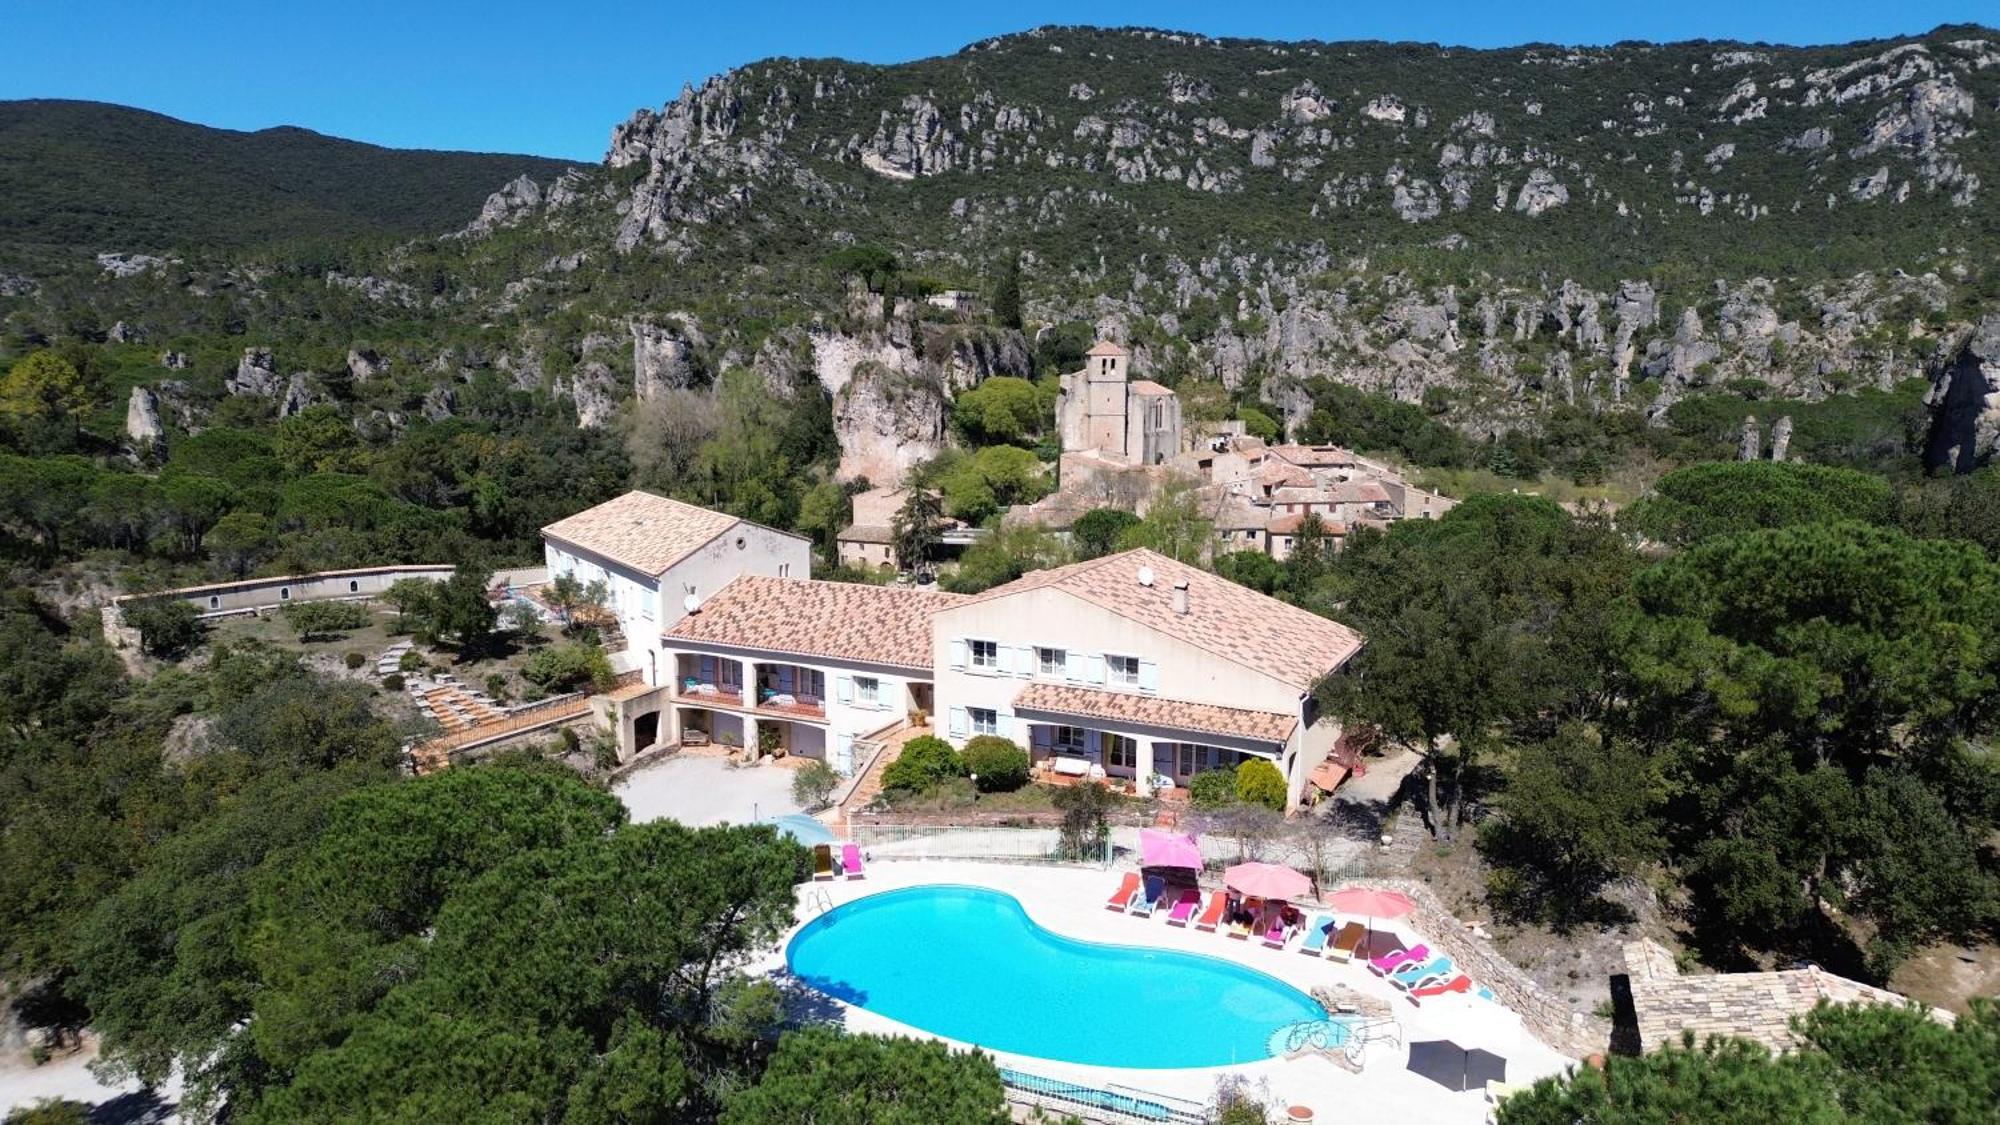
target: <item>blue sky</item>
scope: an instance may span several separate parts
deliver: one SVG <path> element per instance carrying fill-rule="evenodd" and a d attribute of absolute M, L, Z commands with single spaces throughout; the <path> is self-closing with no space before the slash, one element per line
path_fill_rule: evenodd
<path fill-rule="evenodd" d="M 782 0 L 693 3 L 627 0 L 400 0 L 182 0 L 0 0 L 0 31 L 8 45 L 0 72 L 0 99 L 54 97 L 116 101 L 219 127 L 248 129 L 288 123 L 384 145 L 527 152 L 594 161 L 601 158 L 611 127 L 637 107 L 670 101 L 683 83 L 771 55 L 838 56 L 882 63 L 948 53 L 973 40 L 1050 23 L 1133 24 L 1273 39 L 1393 39 L 1482 47 L 1534 42 L 1584 43 L 1699 38 L 1818 44 L 1925 31 L 1947 22 L 2000 22 L 1994 0 L 1819 0 L 1681 0 L 1500 3 L 1490 0 L 1149 3 L 1040 2 L 804 3 Z"/>

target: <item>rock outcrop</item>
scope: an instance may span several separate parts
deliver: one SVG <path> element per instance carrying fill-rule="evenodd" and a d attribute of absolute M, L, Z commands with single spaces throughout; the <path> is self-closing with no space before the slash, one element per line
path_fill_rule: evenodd
<path fill-rule="evenodd" d="M 286 385 L 276 370 L 273 354 L 269 348 L 251 347 L 245 349 L 243 355 L 233 373 L 225 380 L 225 388 L 231 395 L 251 395 L 274 399 Z"/>
<path fill-rule="evenodd" d="M 372 349 L 362 348 L 351 348 L 346 355 L 346 366 L 350 379 L 356 383 L 366 383 L 387 374 L 390 366 L 389 362 Z"/>
<path fill-rule="evenodd" d="M 945 446 L 947 404 L 943 387 L 933 378 L 904 372 L 866 361 L 853 368 L 839 391 L 833 397 L 834 426 L 842 449 L 838 476 L 845 480 L 864 478 L 877 487 L 899 483 L 910 469 L 937 456 Z"/>
<path fill-rule="evenodd" d="M 567 391 L 575 407 L 579 428 L 589 429 L 600 428 L 609 422 L 616 413 L 617 403 L 616 395 L 617 377 L 606 364 L 593 360 L 580 363 L 571 371 L 566 382 L 558 381 L 558 391 Z"/>
<path fill-rule="evenodd" d="M 281 418 L 294 416 L 316 403 L 319 399 L 310 386 L 307 374 L 303 372 L 297 372 L 291 376 L 286 386 L 284 394 L 279 406 L 279 414 Z"/>
<path fill-rule="evenodd" d="M 675 329 L 651 323 L 634 321 L 630 327 L 633 345 L 634 393 L 641 401 L 650 400 L 668 391 L 688 388 L 697 381 L 693 344 Z"/>
<path fill-rule="evenodd" d="M 161 419 L 159 397 L 152 389 L 142 386 L 134 386 L 129 396 L 124 428 L 127 440 L 136 451 L 164 446 L 165 430 Z"/>
<path fill-rule="evenodd" d="M 1932 386 L 1924 401 L 1930 412 L 1930 428 L 1923 457 L 1928 467 L 1967 473 L 1990 462 L 2000 445 L 2000 313 L 1988 315 L 1977 327 L 1963 332 L 1940 348 L 1933 367 Z"/>

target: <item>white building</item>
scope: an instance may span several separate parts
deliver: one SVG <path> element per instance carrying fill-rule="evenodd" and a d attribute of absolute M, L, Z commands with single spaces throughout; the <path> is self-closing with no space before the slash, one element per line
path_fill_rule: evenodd
<path fill-rule="evenodd" d="M 996 733 L 1029 747 L 1033 759 L 1070 770 L 1099 770 L 1144 794 L 1161 781 L 1184 787 L 1198 771 L 1232 768 L 1248 756 L 1272 761 L 1287 780 L 1289 805 L 1300 802 L 1309 777 L 1339 741 L 1340 724 L 1317 710 L 1312 687 L 1362 648 L 1362 638 L 1343 626 L 1145 549 L 1040 572 L 937 610 L 932 616 L 936 696 L 945 736 L 957 745 L 977 734 Z"/>
<path fill-rule="evenodd" d="M 572 574 L 585 583 L 603 580 L 607 591 L 606 608 L 617 617 L 624 640 L 620 669 L 638 668 L 650 686 L 664 684 L 661 634 L 681 619 L 689 603 L 709 596 L 742 574 L 803 578 L 810 576 L 810 541 L 804 537 L 642 491 L 633 491 L 542 528 L 545 558 L 551 581 L 558 575 Z"/>
<path fill-rule="evenodd" d="M 931 614 L 963 598 L 929 590 L 745 575 L 729 583 L 668 630 L 662 642 L 671 654 L 671 677 L 659 709 L 669 712 L 667 740 L 683 740 L 692 731 L 712 742 L 825 760 L 844 775 L 856 767 L 854 744 L 932 710 Z"/>

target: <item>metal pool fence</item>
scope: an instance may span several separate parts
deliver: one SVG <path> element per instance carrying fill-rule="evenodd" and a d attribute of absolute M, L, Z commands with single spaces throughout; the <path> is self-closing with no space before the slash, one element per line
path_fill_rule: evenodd
<path fill-rule="evenodd" d="M 916 859 L 944 859 L 1014 863 L 1033 863 L 1100 868 L 1109 866 L 1113 857 L 1110 843 L 1086 856 L 1071 855 L 1062 850 L 1059 830 L 1052 828 L 1021 828 L 939 825 L 880 825 L 857 823 L 850 826 L 849 836 L 875 860 Z"/>

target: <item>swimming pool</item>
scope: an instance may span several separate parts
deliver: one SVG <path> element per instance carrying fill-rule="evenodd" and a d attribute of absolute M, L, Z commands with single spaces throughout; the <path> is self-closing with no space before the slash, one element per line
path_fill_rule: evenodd
<path fill-rule="evenodd" d="M 974 887 L 934 885 L 875 894 L 832 910 L 802 927 L 787 949 L 787 964 L 804 983 L 832 997 L 940 1036 L 1015 1054 L 1093 1065 L 1160 1069 L 1226 1065 L 1269 1057 L 1272 1032 L 1289 1023 L 1326 1018 L 1321 1004 L 1271 976 L 1213 957 L 1174 951 L 1079 941 L 1051 933 L 1035 924 L 1010 895 Z"/>

